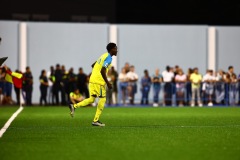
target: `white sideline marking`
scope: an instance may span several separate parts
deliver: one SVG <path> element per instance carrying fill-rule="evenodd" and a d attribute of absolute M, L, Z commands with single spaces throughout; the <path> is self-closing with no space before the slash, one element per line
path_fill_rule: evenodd
<path fill-rule="evenodd" d="M 2 129 L 1 127 L 0 134 L 0 138 L 1 138 L 12 122 L 18 115 L 23 109 L 23 108 L 21 105 L 19 108 L 10 118 L 5 124 L 3 127 Z"/>

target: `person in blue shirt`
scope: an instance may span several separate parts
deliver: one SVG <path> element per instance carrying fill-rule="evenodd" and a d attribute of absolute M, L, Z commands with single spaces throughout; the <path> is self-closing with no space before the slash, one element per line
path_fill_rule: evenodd
<path fill-rule="evenodd" d="M 144 70 L 144 75 L 141 80 L 141 89 L 142 93 L 141 104 L 145 104 L 148 105 L 149 101 L 148 99 L 149 95 L 149 93 L 151 85 L 151 79 L 148 73 L 148 70 Z"/>

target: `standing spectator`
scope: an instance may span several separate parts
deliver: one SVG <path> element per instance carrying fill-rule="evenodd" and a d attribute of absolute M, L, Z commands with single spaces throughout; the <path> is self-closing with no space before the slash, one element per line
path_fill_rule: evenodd
<path fill-rule="evenodd" d="M 32 99 L 33 83 L 33 77 L 29 66 L 26 67 L 26 71 L 23 75 L 23 91 L 25 94 L 26 104 L 27 106 L 31 106 L 32 104 Z"/>
<path fill-rule="evenodd" d="M 189 67 L 187 75 L 186 90 L 186 103 L 189 105 L 191 105 L 191 99 L 192 93 L 191 84 L 190 77 L 193 72 L 194 71 L 190 68 Z"/>
<path fill-rule="evenodd" d="M 127 61 L 124 66 L 126 72 L 127 74 L 130 70 L 130 65 Z"/>
<path fill-rule="evenodd" d="M 47 97 L 48 83 L 48 79 L 46 73 L 46 72 L 47 71 L 43 70 L 42 69 L 41 74 L 39 78 L 40 82 L 40 94 L 41 92 L 40 101 L 40 105 L 44 104 L 43 103 L 43 100 L 46 106 L 47 104 Z"/>
<path fill-rule="evenodd" d="M 88 76 L 84 73 L 83 68 L 79 68 L 79 72 L 77 76 L 77 86 L 80 92 L 85 98 L 89 98 L 88 82 Z"/>
<path fill-rule="evenodd" d="M 233 66 L 229 66 L 228 69 L 228 73 L 232 79 L 232 75 L 236 74 L 234 72 L 234 67 Z"/>
<path fill-rule="evenodd" d="M 148 96 L 149 98 L 149 93 L 151 85 L 151 79 L 149 75 L 148 70 L 144 70 L 144 75 L 141 80 L 141 91 L 142 93 L 141 104 L 145 104 L 148 105 L 149 103 Z"/>
<path fill-rule="evenodd" d="M 63 87 L 62 78 L 62 72 L 60 68 L 60 65 L 58 64 L 57 63 L 56 68 L 54 73 L 55 81 L 53 85 L 53 93 L 55 98 L 56 104 L 57 105 L 59 105 L 59 92 L 61 92 L 61 88 Z M 64 102 L 63 98 L 62 101 L 63 102 Z M 62 97 L 64 97 L 63 95 Z"/>
<path fill-rule="evenodd" d="M 216 77 L 216 81 L 215 85 L 216 83 L 215 91 L 216 103 L 221 104 L 219 103 L 224 104 L 225 91 L 224 87 L 225 89 L 225 83 L 224 85 L 225 80 L 224 75 L 225 74 L 223 70 L 219 70 Z"/>
<path fill-rule="evenodd" d="M 167 66 L 165 71 L 162 72 L 163 80 L 165 84 L 164 85 L 164 105 L 171 105 L 172 101 L 172 97 L 173 89 L 172 84 L 174 76 L 174 73 L 172 71 L 170 66 Z"/>
<path fill-rule="evenodd" d="M 121 97 L 123 105 L 126 105 L 127 88 L 128 84 L 128 80 L 126 72 L 126 69 L 123 67 L 121 72 L 118 77 L 119 81 L 120 81 L 119 86 L 120 84 L 121 96 Z"/>
<path fill-rule="evenodd" d="M 136 67 L 132 66 L 131 65 L 130 70 L 127 74 L 127 77 L 129 81 L 128 84 L 128 92 L 129 96 L 130 104 L 134 105 L 135 94 L 137 93 L 137 86 L 138 76 L 135 72 L 135 68 Z"/>
<path fill-rule="evenodd" d="M 2 104 L 13 104 L 12 97 L 11 99 L 12 93 L 12 83 L 9 83 L 11 82 L 5 80 L 6 72 L 7 70 L 11 70 L 5 66 L 2 72 L 3 72 L 2 75 L 3 77 L 4 75 L 3 84 L 3 95 Z"/>
<path fill-rule="evenodd" d="M 238 105 L 240 105 L 240 74 L 239 72 L 238 79 Z"/>
<path fill-rule="evenodd" d="M 75 74 L 74 73 L 74 69 L 71 67 L 68 73 L 68 78 L 67 76 L 68 82 L 67 80 L 68 84 L 68 89 L 67 87 L 66 92 L 69 96 L 70 92 L 73 92 L 76 87 L 77 89 L 76 82 L 77 78 Z"/>
<path fill-rule="evenodd" d="M 202 89 L 205 96 L 204 95 L 204 100 L 206 99 L 208 107 L 209 106 L 213 106 L 213 99 L 214 85 L 215 81 L 216 83 L 216 78 L 213 74 L 213 70 L 207 70 L 206 76 L 205 74 L 203 77 L 203 84 Z"/>
<path fill-rule="evenodd" d="M 236 82 L 233 82 L 233 76 L 237 74 L 234 73 L 234 68 L 233 66 L 229 66 L 228 69 L 228 75 L 227 73 L 228 78 L 227 79 L 229 78 L 230 79 L 226 81 L 229 81 L 225 84 L 226 86 L 225 94 L 226 98 L 225 96 L 226 101 L 225 101 L 227 105 L 231 105 L 228 103 L 230 102 L 232 97 L 230 97 L 232 93 L 231 88 L 232 90 L 232 86 L 236 85 L 234 84 L 235 85 L 231 84 Z M 235 88 L 234 86 L 233 88 Z M 235 80 L 235 77 L 234 78 Z"/>
<path fill-rule="evenodd" d="M 112 65 L 111 69 L 112 81 L 113 86 L 112 93 L 112 100 L 113 104 L 117 104 L 118 100 L 117 96 L 118 98 L 118 85 L 117 87 L 118 74 L 114 67 Z"/>
<path fill-rule="evenodd" d="M 184 103 L 185 84 L 186 86 L 187 76 L 183 73 L 182 69 L 178 69 L 178 72 L 176 76 L 175 77 L 176 88 L 177 94 L 177 98 L 178 104 L 179 106 L 183 106 L 184 105 L 183 101 Z"/>
<path fill-rule="evenodd" d="M 225 87 L 224 85 L 225 91 L 224 104 L 227 105 L 229 105 L 230 95 L 229 94 L 231 81 L 232 79 L 231 80 L 231 76 L 228 71 L 225 75 L 225 84 L 224 82 Z"/>
<path fill-rule="evenodd" d="M 61 98 L 61 105 L 65 105 L 66 104 L 66 100 L 69 96 L 68 92 L 69 94 L 70 90 L 69 92 L 69 84 L 68 73 L 69 75 L 68 70 L 67 72 L 64 65 L 62 65 L 61 68 L 61 73 L 62 71 L 61 77 L 62 75 L 60 84 L 61 88 L 60 86 Z"/>
<path fill-rule="evenodd" d="M 190 77 L 190 78 L 192 85 L 191 84 L 192 90 L 192 101 L 191 106 L 194 107 L 195 105 L 195 99 L 197 95 L 198 106 L 201 107 L 202 107 L 202 105 L 200 95 L 200 89 L 201 85 L 202 77 L 198 72 L 198 68 L 194 68 L 193 72 Z"/>
<path fill-rule="evenodd" d="M 20 88 L 19 88 L 15 86 L 14 85 L 14 90 L 16 95 L 17 105 L 20 105 L 20 96 L 21 92 Z M 14 71 L 17 73 L 21 73 L 21 74 L 23 73 L 18 70 Z"/>
<path fill-rule="evenodd" d="M 154 100 L 153 107 L 157 107 L 159 104 L 159 94 L 161 89 L 162 75 L 160 73 L 159 69 L 157 69 L 156 68 L 155 73 L 152 77 L 153 91 L 154 92 L 153 95 L 154 93 L 153 98 Z"/>
<path fill-rule="evenodd" d="M 106 102 L 108 105 L 112 105 L 112 89 L 107 88 L 106 97 Z M 110 69 L 109 70 L 107 74 L 107 79 L 111 85 L 112 83 L 113 85 L 113 77 L 111 72 L 113 71 Z"/>
<path fill-rule="evenodd" d="M 0 104 L 2 104 L 4 89 L 4 82 L 5 80 L 4 79 L 5 75 L 4 68 L 0 68 Z"/>
<path fill-rule="evenodd" d="M 229 104 L 232 105 L 236 105 L 237 103 L 237 97 L 238 87 L 237 78 L 236 74 L 233 73 L 231 77 L 232 77 L 231 80 L 231 82 L 229 88 Z"/>
<path fill-rule="evenodd" d="M 52 66 L 50 66 L 50 71 L 48 72 L 48 76 L 49 82 L 48 80 L 49 85 L 48 94 L 48 103 L 54 105 L 55 104 L 54 101 L 53 86 L 55 82 L 55 78 L 54 73 L 55 75 L 54 67 Z"/>

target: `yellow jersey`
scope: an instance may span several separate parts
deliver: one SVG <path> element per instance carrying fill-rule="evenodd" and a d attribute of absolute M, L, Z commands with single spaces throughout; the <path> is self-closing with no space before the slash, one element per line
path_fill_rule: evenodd
<path fill-rule="evenodd" d="M 92 83 L 93 83 L 97 84 L 102 85 L 104 86 L 106 83 L 103 78 L 101 74 L 101 70 L 103 66 L 104 67 L 106 68 L 106 75 L 108 71 L 111 67 L 112 59 L 111 55 L 107 52 L 103 54 L 98 58 L 98 59 L 95 64 L 92 70 L 92 71 L 89 82 Z"/>
<path fill-rule="evenodd" d="M 75 99 L 82 97 L 82 95 L 80 93 L 78 94 L 73 93 L 75 92 L 70 92 L 69 96 Z"/>

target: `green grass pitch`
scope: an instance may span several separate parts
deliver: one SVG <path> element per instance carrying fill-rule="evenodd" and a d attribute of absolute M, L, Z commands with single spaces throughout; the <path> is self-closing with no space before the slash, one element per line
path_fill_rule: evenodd
<path fill-rule="evenodd" d="M 146 107 L 134 107 L 130 108 L 124 107 L 105 108 L 101 117 L 101 121 L 105 123 L 106 127 L 95 127 L 91 126 L 91 122 L 94 116 L 96 108 L 81 108 L 76 110 L 74 118 L 70 118 L 68 107 L 25 107 L 24 109 L 13 122 L 0 140 L 0 160 L 70 160 L 132 160 L 153 159 L 160 160 L 171 159 L 196 160 L 211 159 L 224 160 L 228 159 L 235 160 L 240 160 L 240 107 L 230 107 L 194 108 L 186 107 L 182 108 L 170 107 L 162 107 L 158 108 Z M 10 117 L 18 108 L 16 107 L 0 107 L 0 129 Z"/>

